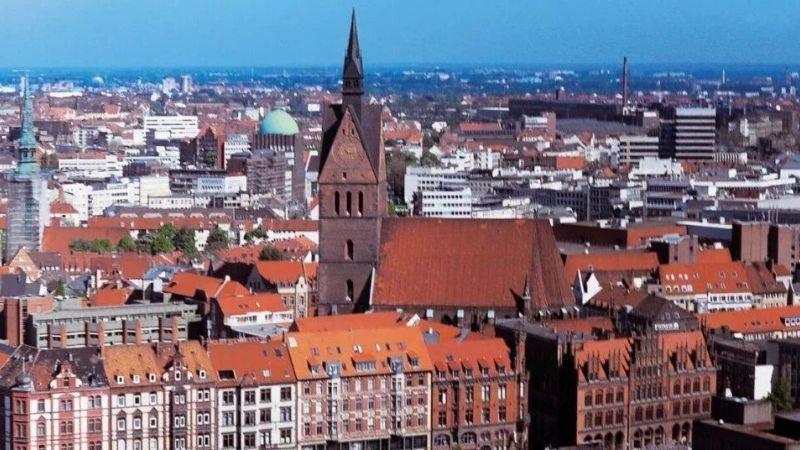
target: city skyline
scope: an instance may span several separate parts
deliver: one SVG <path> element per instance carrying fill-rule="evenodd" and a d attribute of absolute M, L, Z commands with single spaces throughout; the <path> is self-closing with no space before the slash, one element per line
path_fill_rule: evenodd
<path fill-rule="evenodd" d="M 139 2 L 56 4 L 44 1 L 29 3 L 12 2 L 5 8 L 8 24 L 0 33 L 0 38 L 15 43 L 0 51 L 3 67 L 237 67 L 326 66 L 339 64 L 344 36 L 339 30 L 346 27 L 351 6 L 356 9 L 365 43 L 364 52 L 373 66 L 428 64 L 498 65 L 611 64 L 625 55 L 641 64 L 791 64 L 800 62 L 800 50 L 782 43 L 795 42 L 800 34 L 794 26 L 800 18 L 800 11 L 786 0 L 769 1 L 768 8 L 753 9 L 744 0 L 725 2 L 725 9 L 710 1 L 689 2 L 678 0 L 653 5 L 646 2 L 631 4 L 616 0 L 535 4 L 506 1 L 466 7 L 450 0 L 431 4 L 419 1 L 403 2 L 403 14 L 392 14 L 391 26 L 387 26 L 385 4 L 361 1 L 344 4 L 316 0 L 299 4 L 287 3 L 231 1 L 221 10 L 208 1 L 162 3 L 147 0 Z"/>

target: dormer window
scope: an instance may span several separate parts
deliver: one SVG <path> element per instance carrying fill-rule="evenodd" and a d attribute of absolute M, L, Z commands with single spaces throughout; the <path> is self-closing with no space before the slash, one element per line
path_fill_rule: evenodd
<path fill-rule="evenodd" d="M 132 376 L 133 383 L 137 384 L 140 383 L 140 376 L 137 374 L 136 374 Z"/>
<path fill-rule="evenodd" d="M 177 381 L 180 381 L 181 379 L 181 375 L 180 371 L 175 371 L 174 375 L 174 379 Z"/>
<path fill-rule="evenodd" d="M 488 377 L 489 375 L 489 371 L 488 367 L 482 367 L 481 370 L 481 375 L 485 377 Z"/>
<path fill-rule="evenodd" d="M 124 377 L 120 375 L 119 375 L 117 376 L 116 377 L 116 383 L 119 384 L 124 384 Z"/>
<path fill-rule="evenodd" d="M 148 377 L 149 382 L 153 383 L 156 382 L 156 375 L 154 373 L 150 373 L 149 372 Z"/>
<path fill-rule="evenodd" d="M 206 371 L 202 369 L 200 370 L 199 370 L 198 374 L 201 380 L 206 378 Z"/>

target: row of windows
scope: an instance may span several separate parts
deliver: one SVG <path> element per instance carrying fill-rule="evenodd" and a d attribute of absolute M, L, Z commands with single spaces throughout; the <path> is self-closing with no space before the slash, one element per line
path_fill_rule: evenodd
<path fill-rule="evenodd" d="M 491 385 L 480 385 L 481 397 L 481 401 L 487 402 L 491 400 Z M 464 395 L 465 401 L 469 403 L 474 400 L 474 390 L 475 386 L 464 386 Z M 504 383 L 497 386 L 497 400 L 505 400 L 507 396 L 507 387 Z M 448 388 L 440 388 L 438 392 L 438 402 L 443 405 L 447 404 Z"/>
<path fill-rule="evenodd" d="M 271 403 L 273 398 L 271 388 L 262 388 L 258 390 L 247 390 L 243 392 L 243 396 L 242 403 L 245 405 L 254 405 L 257 403 L 256 399 L 262 403 Z M 232 390 L 222 392 L 222 402 L 224 406 L 236 405 L 236 391 Z M 291 387 L 280 387 L 280 401 L 292 401 L 292 391 Z"/>
<path fill-rule="evenodd" d="M 334 211 L 336 215 L 344 215 L 351 216 L 353 215 L 362 216 L 364 209 L 364 196 L 363 192 L 358 192 L 358 202 L 356 214 L 354 214 L 353 207 L 352 192 L 346 192 L 345 197 L 345 209 L 341 208 L 340 192 L 336 191 L 334 194 Z"/>
<path fill-rule="evenodd" d="M 245 448 L 268 447 L 272 445 L 272 441 L 271 430 L 265 430 L 258 433 L 252 432 L 243 434 L 241 445 L 237 442 L 237 435 L 234 433 L 224 433 L 222 436 L 222 449 Z M 292 444 L 292 432 L 290 428 L 283 428 L 279 430 L 279 444 Z"/>
<path fill-rule="evenodd" d="M 387 430 L 391 420 L 384 417 L 378 418 L 357 418 L 351 421 L 347 420 L 342 421 L 342 433 L 348 433 L 374 432 L 376 431 Z M 401 416 L 394 417 L 394 428 L 401 428 L 405 424 L 406 427 L 420 426 L 426 426 L 426 415 L 418 415 L 415 420 L 413 415 L 409 414 L 405 416 L 405 422 Z M 317 421 L 313 427 L 310 421 L 305 421 L 303 425 L 303 436 L 322 435 L 326 431 L 322 421 Z M 335 421 L 327 421 L 327 435 L 335 435 L 339 433 L 339 422 Z"/>
<path fill-rule="evenodd" d="M 493 423 L 491 416 L 490 408 L 486 407 L 481 409 L 480 420 L 479 424 L 484 424 Z M 507 409 L 506 405 L 502 405 L 497 408 L 496 422 L 505 422 L 508 420 Z M 448 426 L 448 415 L 446 410 L 438 412 L 438 425 L 444 427 Z M 474 411 L 470 409 L 464 412 L 464 425 L 474 425 Z"/>

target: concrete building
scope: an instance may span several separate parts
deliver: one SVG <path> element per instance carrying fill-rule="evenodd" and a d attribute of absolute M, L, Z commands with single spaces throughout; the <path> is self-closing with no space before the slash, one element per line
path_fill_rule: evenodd
<path fill-rule="evenodd" d="M 269 113 L 260 123 L 258 133 L 253 136 L 252 148 L 254 152 L 261 150 L 270 150 L 283 156 L 289 165 L 285 177 L 290 187 L 291 199 L 300 204 L 305 204 L 305 172 L 304 149 L 299 132 L 299 128 L 295 120 L 285 111 L 277 109 Z"/>
<path fill-rule="evenodd" d="M 82 308 L 77 305 L 73 308 L 63 307 L 50 312 L 35 313 L 28 316 L 25 326 L 25 343 L 35 348 L 69 348 L 85 346 L 97 346 L 155 342 L 178 342 L 189 338 L 189 327 L 199 320 L 197 313 L 197 306 L 180 303 L 154 303 L 150 304 L 134 304 L 122 306 Z"/>
<path fill-rule="evenodd" d="M 143 118 L 143 129 L 154 135 L 154 139 L 161 140 L 191 139 L 196 137 L 199 131 L 198 126 L 198 120 L 197 116 L 179 116 L 181 115 L 169 116 L 150 115 Z"/>
<path fill-rule="evenodd" d="M 472 216 L 473 202 L 472 190 L 468 187 L 460 189 L 420 190 L 414 196 L 413 203 L 414 207 L 413 212 L 416 216 L 443 218 L 467 218 Z"/>
<path fill-rule="evenodd" d="M 631 164 L 640 161 L 645 158 L 658 158 L 660 154 L 660 139 L 658 136 L 640 135 L 623 135 L 619 137 L 619 161 L 624 164 Z"/>
<path fill-rule="evenodd" d="M 670 108 L 666 121 L 662 123 L 662 144 L 665 154 L 669 155 L 678 159 L 701 160 L 713 160 L 716 149 L 716 108 Z"/>

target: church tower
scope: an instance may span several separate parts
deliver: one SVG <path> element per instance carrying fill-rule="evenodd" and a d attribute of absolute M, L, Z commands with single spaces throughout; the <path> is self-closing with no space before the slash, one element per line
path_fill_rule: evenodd
<path fill-rule="evenodd" d="M 349 312 L 365 309 L 369 303 L 374 270 L 378 262 L 381 222 L 387 211 L 386 197 L 387 191 L 380 105 L 369 103 L 364 96 L 364 71 L 355 18 L 353 12 L 347 50 L 344 60 L 342 103 L 325 105 L 319 175 L 320 231 L 319 301 L 319 314 L 323 315 Z"/>

